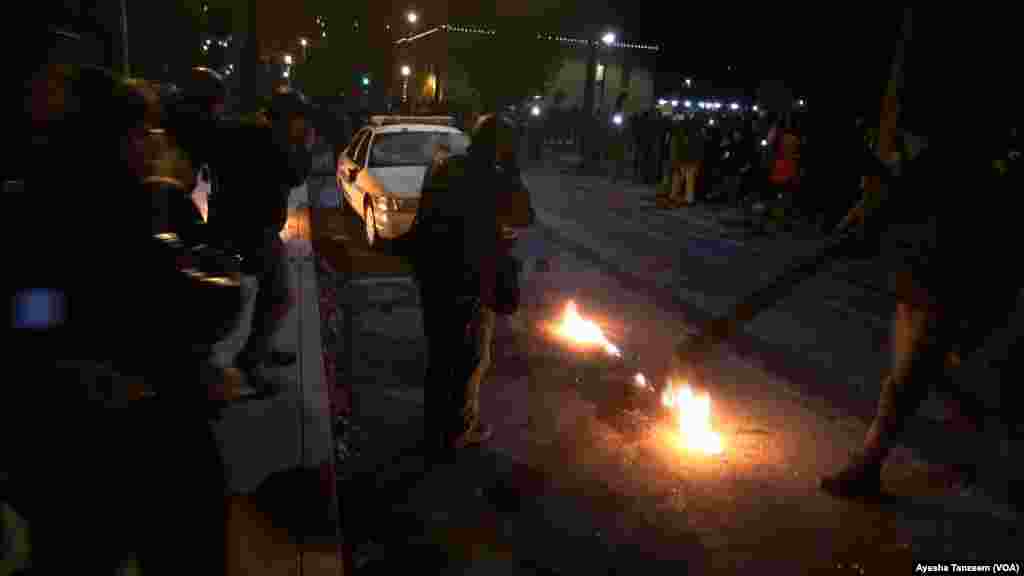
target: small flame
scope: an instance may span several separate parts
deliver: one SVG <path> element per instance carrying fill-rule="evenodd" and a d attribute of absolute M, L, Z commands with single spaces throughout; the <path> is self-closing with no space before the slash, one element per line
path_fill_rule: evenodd
<path fill-rule="evenodd" d="M 639 388 L 647 388 L 648 386 L 646 378 L 642 373 L 637 373 L 634 378 L 635 385 Z"/>
<path fill-rule="evenodd" d="M 719 434 L 714 431 L 711 424 L 711 413 L 710 398 L 709 393 L 697 394 L 686 384 L 677 387 L 670 383 L 662 392 L 661 404 L 672 410 L 678 421 L 680 434 L 687 448 L 691 450 L 709 454 L 720 454 L 723 450 L 722 440 Z"/>
<path fill-rule="evenodd" d="M 619 349 L 606 338 L 601 328 L 595 323 L 582 317 L 578 312 L 576 305 L 573 301 L 569 301 L 560 322 L 554 329 L 557 335 L 578 344 L 586 346 L 600 346 L 610 355 L 618 357 L 622 354 Z"/>

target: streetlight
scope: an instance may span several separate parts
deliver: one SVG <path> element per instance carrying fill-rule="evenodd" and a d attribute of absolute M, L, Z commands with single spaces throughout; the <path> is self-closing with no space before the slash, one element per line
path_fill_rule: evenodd
<path fill-rule="evenodd" d="M 605 45 L 610 46 L 615 43 L 616 39 L 616 35 L 612 32 L 608 32 L 602 37 L 602 41 Z"/>
<path fill-rule="evenodd" d="M 685 84 L 687 88 L 690 88 L 692 85 L 692 79 L 690 78 L 686 78 L 685 80 Z"/>
<path fill-rule="evenodd" d="M 409 11 L 407 14 L 407 21 L 411 24 L 416 24 L 418 20 L 418 14 L 414 11 Z"/>
<path fill-rule="evenodd" d="M 408 100 L 408 91 L 409 77 L 411 74 L 411 67 L 408 65 L 403 65 L 401 68 L 401 75 L 403 76 L 402 93 L 402 101 L 405 102 Z"/>
<path fill-rule="evenodd" d="M 615 113 L 612 120 L 615 125 L 622 125 L 623 121 L 623 115 L 620 113 Z"/>
<path fill-rule="evenodd" d="M 305 38 L 300 38 L 300 45 L 304 48 L 308 46 L 308 40 Z"/>
<path fill-rule="evenodd" d="M 533 105 L 531 109 L 531 114 L 536 117 L 536 116 L 540 116 L 541 112 L 541 109 L 539 105 Z"/>

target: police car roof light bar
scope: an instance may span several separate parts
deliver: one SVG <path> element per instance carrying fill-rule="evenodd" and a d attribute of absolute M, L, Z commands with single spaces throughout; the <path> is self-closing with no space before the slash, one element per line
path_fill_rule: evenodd
<path fill-rule="evenodd" d="M 448 126 L 455 126 L 455 121 L 454 117 L 448 116 L 402 116 L 380 115 L 370 117 L 371 123 L 378 126 L 401 124 L 424 124 Z"/>

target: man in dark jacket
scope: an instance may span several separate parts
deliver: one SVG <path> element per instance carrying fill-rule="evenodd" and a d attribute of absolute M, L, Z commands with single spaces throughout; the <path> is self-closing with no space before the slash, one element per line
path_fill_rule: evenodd
<path fill-rule="evenodd" d="M 219 149 L 214 153 L 212 164 L 219 175 L 218 205 L 211 222 L 227 242 L 243 255 L 243 272 L 260 277 L 250 334 L 234 364 L 249 374 L 261 365 L 290 365 L 297 359 L 293 352 L 273 349 L 270 342 L 293 303 L 283 243 L 279 235 L 287 222 L 289 191 L 305 182 L 311 168 L 305 98 L 295 92 L 276 93 L 267 112 L 221 126 L 218 130 Z"/>
<path fill-rule="evenodd" d="M 479 387 L 488 369 L 498 293 L 498 265 L 512 240 L 505 229 L 522 227 L 529 218 L 529 202 L 520 201 L 525 191 L 514 155 L 514 128 L 492 115 L 486 115 L 478 121 L 468 155 L 437 159 L 429 174 L 418 211 L 416 229 L 418 254 L 413 259 L 424 313 L 424 328 L 428 344 L 428 368 L 426 378 L 426 437 L 429 448 L 456 448 L 484 442 L 491 436 L 491 429 L 479 420 Z M 437 258 L 438 254 L 457 255 L 453 258 Z"/>

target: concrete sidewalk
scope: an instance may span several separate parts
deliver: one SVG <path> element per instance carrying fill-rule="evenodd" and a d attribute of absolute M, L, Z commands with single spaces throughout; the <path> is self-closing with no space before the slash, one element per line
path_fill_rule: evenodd
<path fill-rule="evenodd" d="M 270 397 L 236 403 L 225 408 L 214 428 L 222 451 L 230 500 L 230 555 L 232 559 L 232 574 L 343 574 L 337 503 L 334 481 L 334 444 L 329 395 L 324 370 L 318 281 L 310 236 L 308 188 L 304 185 L 293 190 L 289 202 L 289 221 L 283 234 L 296 306 L 290 311 L 276 337 L 276 347 L 298 354 L 295 365 L 265 370 L 265 376 L 281 386 L 280 392 Z M 229 366 L 248 336 L 256 289 L 256 278 L 244 277 L 243 286 L 247 295 L 239 328 L 215 348 L 215 362 Z"/>

